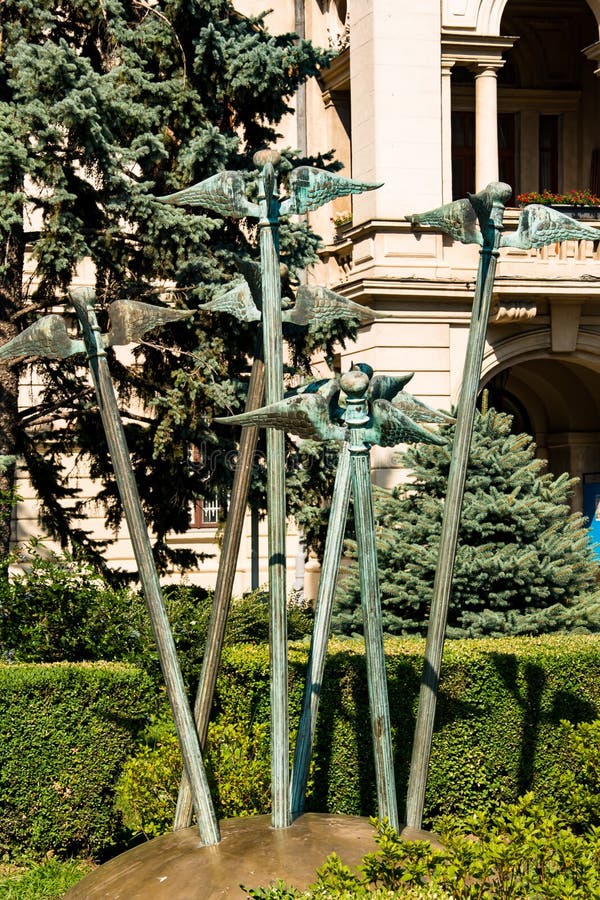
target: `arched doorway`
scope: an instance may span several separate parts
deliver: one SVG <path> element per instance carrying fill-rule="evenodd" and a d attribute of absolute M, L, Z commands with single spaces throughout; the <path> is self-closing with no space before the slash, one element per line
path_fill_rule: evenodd
<path fill-rule="evenodd" d="M 481 385 L 489 390 L 490 405 L 513 416 L 513 431 L 526 431 L 534 436 L 539 456 L 547 460 L 549 471 L 556 475 L 566 472 L 580 480 L 573 493 L 572 508 L 583 513 L 589 520 L 593 541 L 600 540 L 600 335 L 594 336 L 595 352 L 583 349 L 567 357 L 558 358 L 543 348 L 524 359 L 517 353 L 512 359 L 506 358 L 494 366 L 488 365 Z"/>

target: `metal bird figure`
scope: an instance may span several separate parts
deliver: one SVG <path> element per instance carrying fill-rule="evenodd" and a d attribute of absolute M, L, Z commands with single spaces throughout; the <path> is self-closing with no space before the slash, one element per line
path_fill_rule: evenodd
<path fill-rule="evenodd" d="M 227 285 L 225 289 L 212 300 L 201 307 L 199 311 L 222 312 L 232 315 L 240 321 L 246 322 L 257 321 L 261 319 L 261 312 L 257 307 L 250 287 L 245 278 L 231 285 Z"/>
<path fill-rule="evenodd" d="M 301 285 L 297 290 L 295 303 L 292 309 L 283 311 L 282 316 L 283 321 L 302 326 L 312 326 L 321 325 L 336 320 L 343 319 L 347 321 L 357 320 L 362 325 L 372 323 L 375 319 L 388 318 L 388 314 L 376 311 L 356 303 L 324 287 Z"/>
<path fill-rule="evenodd" d="M 391 403 L 395 408 L 415 421 L 436 424 L 455 424 L 455 418 L 441 411 L 432 408 L 409 393 L 405 391 L 401 391 L 392 398 Z"/>
<path fill-rule="evenodd" d="M 260 264 L 250 259 L 242 257 L 234 253 L 234 261 L 238 270 L 247 282 L 255 304 L 258 309 L 262 309 L 262 276 Z"/>
<path fill-rule="evenodd" d="M 429 225 L 452 236 L 456 240 L 466 244 L 470 243 L 483 244 L 483 238 L 478 226 L 478 220 L 476 212 L 470 200 L 465 198 L 420 214 L 413 214 L 406 217 L 412 225 Z"/>
<path fill-rule="evenodd" d="M 62 316 L 52 314 L 41 318 L 0 348 L 0 360 L 12 360 L 24 357 L 35 356 L 53 358 L 66 358 L 72 355 L 85 352 L 85 346 L 83 340 L 69 338 L 66 322 Z"/>
<path fill-rule="evenodd" d="M 337 399 L 340 391 L 340 386 L 336 379 L 331 379 L 316 390 L 294 393 L 283 400 L 253 411 L 234 416 L 215 418 L 215 422 L 227 424 L 256 425 L 260 427 L 271 427 L 294 434 L 303 439 L 322 441 L 334 440 L 343 441 L 346 435 L 346 428 L 331 421 L 338 417 Z"/>
<path fill-rule="evenodd" d="M 389 401 L 382 399 L 377 399 L 370 406 L 370 419 L 363 432 L 363 440 L 368 444 L 374 444 L 384 447 L 392 447 L 402 443 L 430 443 L 440 446 L 447 443 L 444 438 L 421 426 Z"/>
<path fill-rule="evenodd" d="M 440 411 L 432 408 L 403 389 L 414 376 L 414 372 L 399 376 L 381 375 L 373 375 L 373 369 L 365 363 L 359 363 L 354 366 L 369 376 L 370 380 L 366 395 L 367 400 L 371 402 L 380 399 L 390 401 L 395 408 L 415 422 L 423 422 L 435 424 L 453 424 L 456 419 Z"/>
<path fill-rule="evenodd" d="M 595 229 L 545 205 L 537 204 L 532 204 L 524 207 L 521 212 L 516 232 L 502 235 L 500 246 L 513 247 L 523 249 L 539 248 L 558 241 L 571 240 L 585 240 L 596 241 L 600 240 L 600 231 Z"/>
<path fill-rule="evenodd" d="M 334 199 L 351 194 L 360 193 L 378 188 L 383 183 L 372 183 L 355 181 L 322 169 L 306 166 L 294 168 L 289 176 L 290 197 L 280 206 L 280 215 L 293 214 L 302 214 L 314 210 Z"/>
<path fill-rule="evenodd" d="M 227 170 L 216 174 L 194 185 L 169 195 L 156 198 L 159 202 L 170 205 L 199 206 L 206 208 L 225 216 L 240 218 L 250 215 L 259 218 L 260 211 L 258 206 L 248 201 L 245 194 L 246 185 L 241 172 Z"/>
<path fill-rule="evenodd" d="M 147 332 L 169 323 L 191 317 L 195 311 L 181 310 L 175 310 L 130 300 L 117 300 L 109 305 L 110 329 L 104 337 L 105 346 L 125 345 L 132 342 L 140 341 Z"/>
<path fill-rule="evenodd" d="M 381 375 L 372 376 L 368 387 L 366 396 L 368 400 L 373 401 L 379 399 L 392 400 L 399 392 L 403 391 L 404 387 L 413 377 L 415 373 L 407 373 L 409 374 L 399 376 Z M 364 372 L 363 364 L 358 364 L 358 366 Z"/>

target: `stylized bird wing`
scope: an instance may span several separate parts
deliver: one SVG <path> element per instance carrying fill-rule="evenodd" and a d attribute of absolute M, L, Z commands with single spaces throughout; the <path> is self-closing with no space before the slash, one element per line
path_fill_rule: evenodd
<path fill-rule="evenodd" d="M 474 208 L 468 199 L 461 199 L 424 213 L 410 215 L 406 217 L 413 225 L 429 225 L 440 231 L 450 234 L 454 239 L 466 244 L 471 243 L 482 245 L 483 241 L 482 235 L 478 227 L 478 219 Z"/>
<path fill-rule="evenodd" d="M 371 423 L 364 431 L 364 440 L 369 443 L 385 447 L 393 447 L 400 443 L 430 443 L 442 446 L 446 443 L 445 439 L 419 425 L 405 414 L 396 408 L 388 400 L 378 399 L 371 404 Z"/>
<path fill-rule="evenodd" d="M 194 185 L 169 195 L 156 198 L 159 202 L 171 205 L 178 205 L 199 206 L 233 218 L 239 218 L 249 215 L 259 217 L 260 211 L 258 206 L 248 201 L 245 195 L 245 182 L 241 173 L 234 171 L 222 171 Z"/>
<path fill-rule="evenodd" d="M 302 326 L 315 326 L 329 323 L 335 320 L 357 321 L 361 324 L 367 324 L 372 322 L 376 319 L 387 318 L 388 314 L 374 310 L 356 303 L 322 286 L 311 286 L 303 285 L 298 288 L 294 307 L 290 310 L 283 311 L 283 320 Z"/>
<path fill-rule="evenodd" d="M 316 209 L 333 199 L 351 194 L 360 193 L 378 188 L 383 183 L 375 183 L 359 182 L 315 167 L 301 166 L 292 170 L 289 177 L 290 198 L 280 206 L 280 214 L 302 214 Z"/>
<path fill-rule="evenodd" d="M 517 231 L 512 234 L 503 235 L 501 239 L 501 246 L 509 246 L 524 249 L 540 248 L 558 241 L 571 240 L 587 240 L 596 241 L 600 240 L 600 231 L 593 228 L 545 205 L 537 204 L 532 204 L 522 208 L 520 216 Z"/>
<path fill-rule="evenodd" d="M 262 277 L 260 264 L 252 260 L 243 258 L 237 254 L 233 254 L 236 267 L 248 283 L 255 304 L 259 310 L 262 308 Z"/>
<path fill-rule="evenodd" d="M 142 340 L 146 333 L 158 327 L 193 316 L 195 311 L 181 310 L 176 310 L 130 300 L 119 300 L 109 304 L 110 329 L 104 340 L 106 346 L 124 345 Z"/>
<path fill-rule="evenodd" d="M 415 373 L 410 373 L 401 376 L 379 375 L 373 376 L 370 381 L 366 395 L 368 400 L 372 401 L 379 399 L 392 400 L 404 387 L 413 377 Z"/>
<path fill-rule="evenodd" d="M 323 400 L 327 406 L 329 421 L 335 424 L 342 422 L 345 411 L 344 407 L 339 405 L 339 401 L 341 390 L 338 378 L 331 379 L 322 379 L 302 385 L 289 392 L 287 396 L 303 394 L 318 394 Z"/>
<path fill-rule="evenodd" d="M 0 360 L 10 360 L 32 356 L 52 358 L 66 358 L 77 353 L 85 353 L 85 345 L 83 340 L 74 340 L 69 337 L 65 320 L 62 316 L 54 314 L 42 317 L 18 335 L 0 347 Z"/>
<path fill-rule="evenodd" d="M 256 425 L 260 427 L 271 427 L 297 435 L 301 438 L 318 441 L 331 440 L 344 440 L 346 429 L 331 422 L 328 413 L 328 400 L 318 393 L 309 393 L 295 394 L 278 402 L 253 411 L 230 417 L 215 418 L 215 422 L 229 424 Z"/>
<path fill-rule="evenodd" d="M 392 405 L 398 410 L 417 422 L 454 424 L 455 418 L 439 410 L 433 409 L 409 393 L 402 390 L 391 399 Z"/>
<path fill-rule="evenodd" d="M 242 279 L 233 285 L 229 285 L 214 299 L 200 307 L 200 311 L 223 312 L 233 316 L 243 322 L 260 321 L 261 315 L 254 302 L 250 288 L 246 280 Z"/>

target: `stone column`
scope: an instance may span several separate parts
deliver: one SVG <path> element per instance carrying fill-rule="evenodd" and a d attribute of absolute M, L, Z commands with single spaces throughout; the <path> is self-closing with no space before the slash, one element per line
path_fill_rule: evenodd
<path fill-rule="evenodd" d="M 441 132 L 442 150 L 442 203 L 446 204 L 452 201 L 452 144 L 451 107 L 451 73 L 455 61 L 442 58 L 441 73 L 441 112 L 442 128 Z"/>
<path fill-rule="evenodd" d="M 499 172 L 498 157 L 497 98 L 497 71 L 503 66 L 503 61 L 495 62 L 486 61 L 477 64 L 475 72 L 476 167 L 475 181 L 477 191 L 484 189 L 489 182 L 498 181 Z"/>

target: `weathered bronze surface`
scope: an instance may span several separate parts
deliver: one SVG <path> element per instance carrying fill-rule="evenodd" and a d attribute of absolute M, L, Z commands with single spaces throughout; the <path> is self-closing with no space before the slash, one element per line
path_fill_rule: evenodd
<path fill-rule="evenodd" d="M 278 228 L 281 215 L 303 213 L 317 208 L 333 198 L 372 189 L 379 185 L 356 182 L 310 166 L 292 170 L 289 177 L 290 197 L 283 204 L 279 202 L 276 170 L 281 158 L 277 150 L 263 150 L 255 154 L 253 161 L 260 170 L 258 177 L 259 204 L 250 203 L 245 196 L 245 181 L 240 172 L 221 172 L 196 185 L 160 199 L 163 203 L 206 207 L 227 216 L 258 218 L 261 261 L 259 268 L 242 263 L 240 268 L 247 279 L 245 284 L 239 282 L 204 307 L 210 312 L 227 312 L 245 321 L 257 320 L 262 312 L 266 403 L 273 405 L 283 398 L 283 347 Z M 272 817 L 274 827 L 285 828 L 291 824 L 287 671 L 286 544 L 284 434 L 270 426 L 267 432 L 267 488 L 270 620 Z M 217 671 L 228 600 L 220 590 L 218 606 L 214 613 L 213 643 L 207 647 L 206 671 Z M 329 309 L 324 315 L 332 318 L 333 292 L 314 294 L 307 290 L 301 297 L 297 312 L 305 325 L 318 318 L 321 307 Z M 203 698 L 196 703 L 196 720 L 201 733 L 209 713 L 212 700 L 211 676 L 199 685 Z M 376 315 L 360 311 L 343 298 L 337 298 L 338 316 L 372 320 Z M 183 795 L 179 798 L 175 827 L 180 829 L 189 823 L 190 801 Z M 237 543 L 231 539 L 224 564 L 232 567 Z M 285 315 L 294 322 L 295 307 Z"/>
<path fill-rule="evenodd" d="M 227 897 L 242 898 L 248 895 L 238 886 L 261 887 L 281 879 L 301 889 L 315 881 L 315 871 L 334 850 L 348 866 L 354 867 L 365 853 L 375 850 L 372 827 L 364 817 L 306 814 L 286 829 L 273 829 L 268 816 L 224 820 L 221 824 L 222 842 L 214 847 L 199 846 L 197 830 L 189 828 L 159 837 L 110 861 L 85 878 L 65 895 L 65 900 L 216 900 Z M 436 844 L 434 836 L 405 829 L 402 836 L 408 839 L 430 839 Z"/>
<path fill-rule="evenodd" d="M 316 441 L 337 440 L 344 441 L 339 459 L 321 575 L 303 705 L 294 760 L 291 789 L 292 816 L 302 813 L 330 625 L 333 596 L 343 540 L 351 488 L 354 498 L 372 733 L 378 795 L 378 813 L 398 829 L 398 820 L 382 629 L 369 455 L 370 445 L 392 446 L 401 442 L 445 443 L 437 434 L 420 426 L 417 421 L 439 422 L 449 419 L 407 394 L 402 401 L 403 389 L 412 376 L 375 376 L 367 364 L 358 364 L 340 378 L 327 379 L 300 387 L 283 400 L 237 416 L 216 420 L 285 430 Z M 346 407 L 338 402 L 341 391 L 346 394 Z"/>
<path fill-rule="evenodd" d="M 562 240 L 598 240 L 597 231 L 545 206 L 533 204 L 522 209 L 517 230 L 514 234 L 502 236 L 502 223 L 505 205 L 513 190 L 503 183 L 491 183 L 485 190 L 449 205 L 425 214 L 409 217 L 414 225 L 429 224 L 466 243 L 475 242 L 482 245 L 460 396 L 440 541 L 439 556 L 434 586 L 409 779 L 407 803 L 407 823 L 416 828 L 421 826 L 447 616 L 468 458 L 497 260 L 501 246 L 525 249 L 537 248 Z"/>

